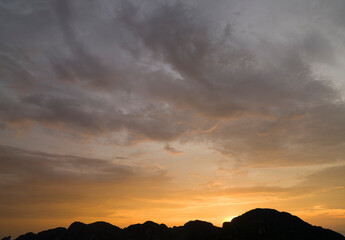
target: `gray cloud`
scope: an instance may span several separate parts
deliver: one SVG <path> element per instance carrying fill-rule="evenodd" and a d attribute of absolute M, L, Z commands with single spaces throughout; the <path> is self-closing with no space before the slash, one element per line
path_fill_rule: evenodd
<path fill-rule="evenodd" d="M 87 50 L 86 46 L 77 38 L 75 30 L 73 28 L 73 3 L 64 0 L 62 1 L 55 1 L 56 15 L 58 24 L 61 30 L 64 41 L 69 48 L 72 54 L 71 59 L 57 59 L 54 65 L 54 69 L 59 79 L 63 80 L 78 81 L 93 81 L 98 82 L 99 85 L 106 81 L 110 76 L 110 72 L 108 68 L 101 63 L 100 59 L 98 59 L 89 52 Z"/>
<path fill-rule="evenodd" d="M 237 161 L 277 164 L 282 165 L 322 163 L 332 161 L 343 161 L 344 153 L 342 146 L 345 140 L 344 130 L 345 111 L 341 93 L 326 76 L 314 71 L 314 64 L 341 65 L 337 49 L 342 36 L 331 35 L 338 27 L 339 17 L 333 15 L 343 5 L 339 2 L 332 4 L 325 11 L 322 3 L 305 0 L 298 3 L 299 9 L 284 1 L 264 1 L 268 8 L 251 1 L 235 2 L 217 2 L 213 8 L 231 7 L 231 16 L 227 18 L 226 14 L 219 10 L 219 16 L 203 7 L 206 3 L 162 3 L 127 1 L 87 3 L 64 1 L 38 1 L 31 5 L 19 1 L 1 4 L 2 19 L 1 60 L 6 69 L 2 73 L 0 110 L 2 126 L 13 127 L 25 121 L 57 127 L 83 135 L 98 136 L 125 131 L 129 136 L 124 142 L 131 143 L 146 139 L 156 141 L 206 141 L 215 149 Z M 30 33 L 22 33 L 17 29 L 33 28 L 40 19 L 45 25 Z M 217 124 L 217 129 L 208 133 L 204 131 Z M 309 7 L 320 15 L 315 18 Z M 24 34 L 31 38 L 27 41 Z"/>
<path fill-rule="evenodd" d="M 43 181 L 47 184 L 71 184 L 80 182 L 89 183 L 97 182 L 110 183 L 120 183 L 128 180 L 146 177 L 145 170 L 132 166 L 121 165 L 110 161 L 88 158 L 83 158 L 75 156 L 54 155 L 42 152 L 34 152 L 6 146 L 0 146 L 1 172 L 0 172 L 3 178 L 1 182 L 2 185 L 11 184 L 12 179 L 17 185 L 18 181 L 22 184 L 36 184 Z M 158 168 L 156 172 L 152 172 L 153 176 L 155 175 L 159 176 L 164 174 Z M 6 179 L 8 176 L 8 182 Z"/>
<path fill-rule="evenodd" d="M 183 152 L 173 147 L 168 144 L 168 145 L 165 146 L 164 149 L 165 150 L 170 153 L 174 155 L 180 154 L 183 153 Z"/>

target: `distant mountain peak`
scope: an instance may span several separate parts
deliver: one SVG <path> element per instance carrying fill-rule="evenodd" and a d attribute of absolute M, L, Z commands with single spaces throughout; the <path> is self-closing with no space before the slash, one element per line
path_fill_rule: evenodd
<path fill-rule="evenodd" d="M 296 216 L 291 215 L 290 213 L 284 212 L 280 212 L 274 209 L 262 208 L 257 208 L 252 210 L 251 210 L 237 217 L 233 218 L 231 222 L 232 224 L 245 221 L 250 222 L 255 222 L 263 224 L 279 224 L 277 223 L 286 224 L 301 224 L 310 225 Z M 226 221 L 224 224 L 228 224 Z"/>
<path fill-rule="evenodd" d="M 15 240 L 345 240 L 344 236 L 331 230 L 313 226 L 305 222 L 299 218 L 286 212 L 282 212 L 272 209 L 266 209 L 258 208 L 249 211 L 235 218 L 230 222 L 224 222 L 222 228 L 216 227 L 211 223 L 199 220 L 190 221 L 179 227 L 168 228 L 166 225 L 148 221 L 142 224 L 135 224 L 123 229 L 106 222 L 97 222 L 89 224 L 85 224 L 80 222 L 74 222 L 67 228 L 57 228 L 41 232 L 37 234 L 29 233 L 20 236 Z"/>
<path fill-rule="evenodd" d="M 214 225 L 212 223 L 200 220 L 193 220 L 191 221 L 190 221 L 184 224 L 184 226 L 203 226 L 214 227 Z"/>

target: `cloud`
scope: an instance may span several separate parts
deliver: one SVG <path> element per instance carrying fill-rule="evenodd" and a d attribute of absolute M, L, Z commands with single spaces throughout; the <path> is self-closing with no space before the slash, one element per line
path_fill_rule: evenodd
<path fill-rule="evenodd" d="M 165 146 L 164 149 L 165 150 L 171 154 L 174 155 L 178 155 L 183 153 L 183 152 L 176 149 L 177 148 L 171 147 L 169 144 Z"/>
<path fill-rule="evenodd" d="M 339 166 L 329 167 L 319 171 L 313 173 L 308 176 L 305 181 L 300 184 L 307 186 L 308 185 L 317 185 L 321 187 L 340 187 L 345 188 L 344 184 L 345 182 L 345 177 L 343 174 L 345 168 L 344 164 Z"/>
<path fill-rule="evenodd" d="M 40 181 L 51 182 L 53 184 L 61 184 L 76 181 L 88 181 L 93 182 L 104 181 L 115 182 L 125 180 L 132 177 L 137 176 L 136 169 L 133 167 L 115 164 L 109 161 L 76 157 L 72 156 L 63 156 L 38 152 L 33 152 L 5 146 L 1 146 L 1 173 L 9 176 L 20 181 L 28 180 L 29 181 L 37 179 Z M 2 181 L 2 185 L 6 183 L 6 181 Z"/>
<path fill-rule="evenodd" d="M 5 146 L 0 146 L 0 170 L 1 204 L 2 218 L 11 218 L 17 216 L 32 216 L 36 215 L 42 217 L 47 213 L 54 215 L 59 219 L 59 208 L 66 216 L 61 217 L 75 216 L 76 217 L 89 207 L 90 207 L 89 217 L 97 213 L 98 208 L 104 216 L 108 214 L 111 208 L 105 202 L 112 201 L 109 205 L 122 204 L 123 199 L 136 196 L 147 197 L 145 191 L 150 189 L 151 194 L 155 194 L 162 184 L 168 182 L 169 178 L 164 170 L 153 167 L 142 167 L 120 164 L 113 161 L 73 156 L 60 155 L 31 151 Z M 102 202 L 103 210 L 96 204 Z"/>
<path fill-rule="evenodd" d="M 203 142 L 237 162 L 270 165 L 318 164 L 345 160 L 342 144 L 345 140 L 344 130 L 345 110 L 341 89 L 336 88 L 329 76 L 314 70 L 318 65 L 341 66 L 338 48 L 341 37 L 334 35 L 338 26 L 335 14 L 342 5 L 339 1 L 325 10 L 319 1 L 310 7 L 321 15 L 317 20 L 309 9 L 311 0 L 298 1 L 299 11 L 290 3 L 279 1 L 265 1 L 263 5 L 246 1 L 240 4 L 233 1 L 220 1 L 211 8 L 202 7 L 208 3 L 152 2 L 123 1 L 88 3 L 64 1 L 42 2 L 26 5 L 21 1 L 1 4 L 3 32 L 0 39 L 1 61 L 6 70 L 2 72 L 0 115 L 2 128 L 16 128 L 16 123 L 29 122 L 89 137 L 97 137 L 123 133 L 121 138 L 113 143 L 131 144 L 143 141 L 158 141 Z M 36 26 L 37 21 L 44 22 L 44 26 L 29 33 L 23 30 Z M 28 41 L 17 29 L 21 29 L 32 40 Z M 217 17 L 210 9 L 219 9 Z M 231 9 L 231 14 L 225 13 L 221 9 Z M 216 125 L 212 132 L 204 132 Z"/>

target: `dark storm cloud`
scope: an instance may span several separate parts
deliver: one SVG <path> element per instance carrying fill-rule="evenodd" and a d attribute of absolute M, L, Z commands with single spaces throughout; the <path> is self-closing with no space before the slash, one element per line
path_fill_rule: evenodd
<path fill-rule="evenodd" d="M 5 37 L 1 37 L 1 60 L 7 70 L 2 72 L 0 112 L 3 126 L 13 126 L 24 121 L 34 122 L 54 127 L 60 127 L 82 134 L 101 136 L 126 130 L 132 142 L 146 139 L 158 141 L 176 140 L 187 141 L 206 141 L 219 151 L 239 161 L 250 161 L 265 164 L 307 164 L 343 160 L 345 106 L 340 92 L 327 77 L 314 71 L 313 64 L 339 65 L 336 48 L 340 39 L 328 34 L 336 29 L 334 16 L 328 17 L 340 3 L 330 6 L 326 12 L 321 6 L 321 1 L 311 5 L 311 0 L 300 1 L 298 11 L 292 11 L 292 3 L 272 2 L 267 9 L 258 4 L 245 1 L 240 4 L 233 1 L 216 3 L 226 5 L 233 14 L 227 20 L 225 16 L 214 16 L 213 12 L 201 8 L 202 3 L 162 3 L 126 1 L 109 2 L 100 1 L 89 3 L 64 1 L 35 2 L 34 6 L 26 3 L 27 11 L 23 11 L 23 1 L 1 4 L 1 11 L 5 13 L 0 21 L 7 36 L 21 36 L 19 32 L 10 28 L 13 24 L 20 29 L 35 25 L 39 16 L 49 27 L 38 28 L 30 35 L 38 43 L 32 44 L 34 52 L 30 51 L 31 44 L 24 39 L 18 39 L 12 43 Z M 309 6 L 321 15 L 317 20 L 309 10 Z M 217 125 L 214 131 L 205 132 L 205 130 Z M 282 21 L 271 21 L 279 16 Z M 308 15 L 303 15 L 301 9 L 305 9 Z M 307 21 L 309 14 L 313 21 Z"/>

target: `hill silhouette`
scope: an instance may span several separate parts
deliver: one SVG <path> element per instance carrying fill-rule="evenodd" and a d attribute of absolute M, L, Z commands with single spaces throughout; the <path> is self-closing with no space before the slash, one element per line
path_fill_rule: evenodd
<path fill-rule="evenodd" d="M 225 222 L 221 228 L 207 222 L 197 220 L 188 222 L 182 226 L 170 228 L 163 224 L 159 224 L 149 221 L 142 224 L 135 224 L 123 229 L 105 222 L 97 222 L 90 224 L 86 224 L 79 222 L 72 223 L 67 229 L 61 227 L 40 232 L 36 234 L 30 232 L 20 236 L 15 240 L 310 240 L 345 240 L 345 237 L 338 233 L 324 228 L 310 225 L 297 217 L 285 212 L 281 212 L 271 209 L 255 209 L 235 218 L 230 222 Z"/>

